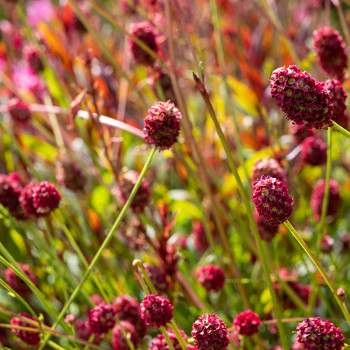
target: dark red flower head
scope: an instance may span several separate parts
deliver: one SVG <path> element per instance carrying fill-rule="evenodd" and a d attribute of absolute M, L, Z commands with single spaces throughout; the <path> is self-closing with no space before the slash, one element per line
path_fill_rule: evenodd
<path fill-rule="evenodd" d="M 152 340 L 152 342 L 148 350 L 169 350 L 169 347 L 167 343 L 163 334 L 160 334 Z M 173 345 L 175 350 L 182 350 L 182 348 L 173 330 L 169 329 L 168 328 L 167 333 L 168 335 L 170 340 Z M 180 332 L 185 341 L 187 341 L 187 336 L 184 331 L 180 330 Z"/>
<path fill-rule="evenodd" d="M 43 69 L 44 67 L 42 62 L 40 56 L 38 48 L 34 45 L 28 45 L 24 47 L 23 51 L 23 55 L 25 59 L 28 63 L 31 69 L 36 73 L 40 73 Z"/>
<path fill-rule="evenodd" d="M 140 305 L 141 309 L 141 317 L 146 323 L 148 325 L 159 328 L 159 327 L 164 326 L 169 322 L 170 322 L 173 316 L 173 307 L 167 299 L 159 295 L 154 294 L 146 295 Z"/>
<path fill-rule="evenodd" d="M 19 99 L 20 98 L 12 98 L 8 101 L 7 106 L 7 108 L 10 115 L 14 120 L 20 123 L 27 123 L 31 117 L 31 113 L 29 105 L 24 101 Z"/>
<path fill-rule="evenodd" d="M 303 141 L 301 145 L 301 151 L 300 156 L 303 161 L 308 164 L 315 166 L 325 164 L 327 160 L 327 146 L 325 142 L 321 138 L 313 136 L 310 136 Z"/>
<path fill-rule="evenodd" d="M 287 116 L 288 119 L 299 125 L 303 125 L 308 128 L 323 129 L 332 125 L 331 120 L 333 116 L 333 106 L 329 93 L 324 89 L 322 84 L 311 78 L 310 74 L 305 71 L 303 73 L 295 64 L 288 67 L 281 67 L 273 71 L 270 78 L 271 94 L 273 99 L 276 100 L 277 104 Z"/>
<path fill-rule="evenodd" d="M 344 337 L 340 329 L 341 328 L 336 328 L 333 324 L 328 321 L 324 321 L 319 318 L 307 318 L 302 322 L 298 324 L 297 328 L 298 342 L 303 344 L 305 350 L 311 350 L 339 350 L 343 349 L 344 345 Z"/>
<path fill-rule="evenodd" d="M 198 350 L 221 350 L 226 349 L 230 342 L 229 335 L 228 331 L 223 321 L 214 314 L 205 314 L 197 319 L 193 324 L 191 334 L 194 339 L 194 343 Z"/>
<path fill-rule="evenodd" d="M 27 330 L 22 330 L 14 328 L 13 327 L 12 331 L 14 334 L 24 342 L 29 345 L 34 346 L 39 344 L 40 342 L 40 332 L 34 332 Z M 19 327 L 31 328 L 35 330 L 38 330 L 39 328 L 32 325 L 16 317 L 13 317 L 11 321 L 11 325 Z M 31 320 L 36 321 L 35 318 L 30 315 L 26 313 L 21 313 L 18 315 L 27 318 Z"/>
<path fill-rule="evenodd" d="M 157 149 L 161 150 L 168 149 L 176 142 L 180 132 L 181 126 L 181 120 L 182 116 L 180 112 L 170 100 L 166 102 L 159 101 L 148 110 L 148 114 L 144 120 L 144 127 L 145 139 L 149 144 L 154 145 Z"/>
<path fill-rule="evenodd" d="M 60 200 L 61 200 L 61 196 L 54 185 L 47 181 L 43 181 L 45 182 L 41 182 L 33 188 L 32 196 L 33 204 L 35 211 L 35 216 L 45 216 L 55 209 L 58 208 Z"/>
<path fill-rule="evenodd" d="M 253 182 L 253 192 L 252 197 L 258 214 L 264 218 L 269 224 L 277 226 L 287 220 L 291 214 L 293 209 L 292 207 L 293 199 L 288 194 L 288 188 L 283 182 L 275 178 L 262 176 L 259 181 Z"/>
<path fill-rule="evenodd" d="M 11 214 L 20 212 L 21 210 L 19 199 L 22 189 L 22 187 L 19 181 L 18 175 L 15 173 L 9 174 L 11 175 L 0 174 L 0 203 L 9 210 Z"/>
<path fill-rule="evenodd" d="M 325 72 L 329 74 L 332 77 L 342 81 L 344 80 L 344 71 L 347 67 L 347 60 L 346 47 L 341 36 L 338 31 L 331 27 L 324 26 L 314 32 L 314 47 L 317 54 L 317 58 Z"/>
<path fill-rule="evenodd" d="M 207 265 L 209 266 L 204 266 L 200 268 L 197 272 L 197 277 L 198 281 L 203 287 L 209 291 L 212 290 L 216 291 L 220 291 L 223 287 L 226 279 L 224 273 L 222 269 L 214 265 Z"/>
<path fill-rule="evenodd" d="M 141 41 L 147 46 L 156 54 L 158 50 L 158 45 L 156 39 L 156 35 L 153 27 L 151 23 L 147 21 L 137 23 L 133 23 L 131 27 L 131 34 L 133 35 Z M 137 63 L 152 66 L 155 60 L 150 54 L 145 51 L 134 41 L 131 38 L 129 42 L 130 44 L 130 49 L 134 58 Z"/>
<path fill-rule="evenodd" d="M 325 187 L 325 180 L 321 179 L 316 182 L 316 183 L 312 191 L 310 204 L 312 209 L 315 220 L 320 220 L 322 211 L 323 202 Z M 326 216 L 334 217 L 337 213 L 341 203 L 341 200 L 339 192 L 340 188 L 338 183 L 335 179 L 330 179 L 329 194 L 329 202 L 327 210 Z"/>
<path fill-rule="evenodd" d="M 106 333 L 115 326 L 116 318 L 116 313 L 114 304 L 109 304 L 101 303 L 94 308 L 90 311 L 89 320 L 89 325 L 92 333 L 99 334 Z"/>
<path fill-rule="evenodd" d="M 12 269 L 8 268 L 7 267 L 5 274 L 5 279 L 7 284 L 20 295 L 23 297 L 28 297 L 32 292 L 28 285 L 19 277 L 18 277 Z M 29 278 L 33 283 L 35 285 L 37 285 L 37 279 L 33 272 L 31 270 L 28 265 L 19 263 L 20 264 L 18 264 L 20 268 Z"/>
<path fill-rule="evenodd" d="M 73 191 L 83 191 L 87 181 L 87 177 L 83 171 L 75 162 L 71 160 L 66 157 L 64 157 L 59 163 L 56 169 L 56 178 L 59 183 L 69 189 Z"/>
<path fill-rule="evenodd" d="M 346 104 L 347 96 L 341 84 L 338 80 L 328 80 L 322 83 L 324 88 L 329 94 L 331 98 L 331 102 L 334 107 L 334 112 L 332 118 L 333 121 L 345 128 L 348 128 L 349 120 L 349 116 L 347 110 Z"/>
<path fill-rule="evenodd" d="M 121 326 L 119 324 L 115 324 L 115 325 L 112 332 L 112 338 L 113 350 L 129 350 L 130 348 L 122 330 L 121 327 L 123 327 L 124 332 L 127 334 L 128 338 L 134 346 L 136 348 L 137 348 L 138 340 L 137 334 L 134 325 L 132 324 L 128 321 L 122 321 L 120 322 Z"/>
<path fill-rule="evenodd" d="M 131 322 L 135 327 L 139 338 L 143 338 L 146 333 L 147 328 L 145 323 L 141 316 L 141 311 L 140 306 L 137 300 L 128 295 L 122 295 L 115 298 L 113 303 L 117 315 L 120 320 L 125 320 Z"/>
<path fill-rule="evenodd" d="M 90 337 L 94 334 L 95 335 L 93 343 L 96 344 L 100 344 L 102 341 L 104 336 L 103 332 L 99 334 L 93 333 L 88 321 L 85 321 L 81 319 L 77 319 L 75 322 L 75 326 L 76 336 L 80 339 L 87 341 L 89 341 Z"/>
<path fill-rule="evenodd" d="M 313 129 L 306 128 L 304 125 L 290 124 L 289 131 L 290 129 L 290 133 L 293 137 L 296 144 L 299 144 L 306 138 L 314 135 L 314 133 Z"/>
<path fill-rule="evenodd" d="M 246 310 L 238 314 L 235 319 L 233 323 L 233 326 L 238 330 L 239 334 L 247 336 L 251 336 L 254 334 L 259 332 L 259 326 L 261 322 L 258 315 L 250 310 Z"/>
<path fill-rule="evenodd" d="M 262 159 L 256 161 L 253 167 L 251 180 L 254 181 L 258 180 L 263 176 L 268 176 L 276 178 L 286 183 L 287 179 L 286 170 L 282 167 L 280 163 L 273 158 L 272 158 L 268 156 Z"/>

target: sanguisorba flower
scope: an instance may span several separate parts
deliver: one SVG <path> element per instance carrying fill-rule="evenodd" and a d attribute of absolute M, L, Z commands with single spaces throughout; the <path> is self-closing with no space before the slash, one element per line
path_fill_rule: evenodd
<path fill-rule="evenodd" d="M 92 333 L 101 334 L 108 333 L 108 331 L 114 327 L 116 320 L 116 313 L 114 305 L 112 304 L 101 303 L 94 308 L 90 311 L 89 320 L 89 325 Z"/>
<path fill-rule="evenodd" d="M 152 340 L 151 344 L 148 350 L 169 350 L 169 347 L 163 334 L 160 334 Z M 169 329 L 166 330 L 166 331 L 171 342 L 172 343 L 175 350 L 182 350 L 182 347 L 179 342 L 173 330 Z M 179 330 L 184 340 L 187 342 L 187 336 L 183 330 Z"/>
<path fill-rule="evenodd" d="M 12 119 L 19 123 L 25 124 L 29 121 L 31 117 L 31 113 L 29 105 L 24 101 L 18 98 L 15 97 L 10 99 L 7 103 L 7 109 Z"/>
<path fill-rule="evenodd" d="M 272 225 L 265 220 L 264 217 L 260 216 L 255 210 L 254 214 L 254 218 L 257 225 L 259 234 L 261 238 L 262 239 L 268 242 L 270 242 L 276 235 L 278 233 L 279 225 Z"/>
<path fill-rule="evenodd" d="M 330 95 L 323 87 L 322 83 L 315 81 L 307 71 L 302 72 L 295 64 L 288 67 L 281 67 L 273 71 L 270 78 L 271 96 L 286 115 L 286 118 L 299 125 L 303 125 L 308 128 L 323 129 L 332 125 L 331 120 L 333 116 L 333 106 Z"/>
<path fill-rule="evenodd" d="M 334 326 L 333 324 L 326 320 L 324 321 L 319 318 L 307 318 L 302 322 L 298 324 L 297 328 L 298 342 L 303 344 L 305 350 L 311 350 L 339 350 L 343 349 L 344 345 L 344 337 L 340 329 Z"/>
<path fill-rule="evenodd" d="M 146 264 L 143 264 L 148 277 L 149 277 L 153 285 L 159 294 L 160 293 L 166 293 L 169 287 L 169 283 L 167 279 L 167 276 L 165 272 L 162 268 L 145 263 Z M 137 275 L 135 275 L 136 279 L 138 279 Z M 142 275 L 143 277 L 143 273 L 141 273 Z"/>
<path fill-rule="evenodd" d="M 140 305 L 141 311 L 141 317 L 146 323 L 148 325 L 159 328 L 159 327 L 164 326 L 169 322 L 170 322 L 173 316 L 173 307 L 169 301 L 162 296 L 154 294 L 146 295 Z"/>
<path fill-rule="evenodd" d="M 58 208 L 60 200 L 61 200 L 61 196 L 54 185 L 47 181 L 43 181 L 45 182 L 41 182 L 33 188 L 33 192 L 32 194 L 34 209 L 35 207 L 36 216 L 45 216 L 55 209 Z"/>
<path fill-rule="evenodd" d="M 346 47 L 344 42 L 341 36 L 338 31 L 333 28 L 328 26 L 324 26 L 314 32 L 314 47 L 317 54 L 317 58 L 325 72 L 329 74 L 330 76 L 342 81 L 344 80 L 344 71 L 347 67 L 347 60 Z"/>
<path fill-rule="evenodd" d="M 332 118 L 333 121 L 345 128 L 347 128 L 349 123 L 349 116 L 347 110 L 346 104 L 347 96 L 341 84 L 338 80 L 328 80 L 322 83 L 324 88 L 329 94 L 331 98 L 331 101 L 334 107 L 334 110 Z"/>
<path fill-rule="evenodd" d="M 30 287 L 19 277 L 16 274 L 12 269 L 8 268 L 7 268 L 5 272 L 5 279 L 7 284 L 20 295 L 23 297 L 27 297 L 32 294 Z M 19 263 L 18 265 L 21 270 L 26 274 L 33 284 L 37 286 L 37 279 L 34 273 L 33 273 L 28 265 Z"/>
<path fill-rule="evenodd" d="M 207 290 L 220 291 L 223 287 L 225 283 L 226 278 L 225 277 L 224 271 L 220 268 L 214 265 L 210 265 L 206 266 L 202 266 L 197 272 L 197 278 L 199 283 Z"/>
<path fill-rule="evenodd" d="M 33 328 L 34 332 L 29 330 L 25 330 L 13 328 L 12 331 L 14 334 L 24 342 L 29 345 L 34 346 L 39 344 L 40 342 L 40 332 L 36 332 L 39 330 L 38 327 L 36 327 L 24 321 L 17 317 L 13 317 L 11 321 L 11 325 L 14 326 L 22 327 L 27 328 Z M 34 317 L 26 313 L 21 313 L 18 315 L 27 318 L 31 320 L 36 321 Z"/>
<path fill-rule="evenodd" d="M 286 183 L 287 181 L 287 176 L 286 171 L 281 165 L 278 161 L 271 157 L 268 156 L 264 158 L 257 160 L 253 166 L 251 180 L 254 181 L 258 180 L 263 176 L 270 176 L 278 179 Z"/>
<path fill-rule="evenodd" d="M 158 49 L 158 45 L 156 39 L 156 35 L 153 27 L 151 23 L 147 21 L 137 23 L 133 23 L 131 27 L 131 34 L 141 41 L 147 46 L 154 52 L 157 53 Z M 129 42 L 130 44 L 130 49 L 132 54 L 134 58 L 137 63 L 146 65 L 153 66 L 155 60 L 153 56 L 152 56 L 140 47 L 135 41 L 130 38 Z"/>
<path fill-rule="evenodd" d="M 323 201 L 325 189 L 325 180 L 320 178 L 316 183 L 312 191 L 310 203 L 315 220 L 320 220 L 322 211 Z M 335 179 L 330 179 L 329 190 L 329 201 L 326 216 L 334 217 L 337 213 L 341 203 L 340 192 L 340 187 L 338 183 Z"/>
<path fill-rule="evenodd" d="M 250 310 L 247 310 L 240 313 L 236 316 L 234 320 L 233 325 L 238 331 L 240 335 L 251 336 L 259 332 L 259 326 L 261 323 L 259 316 L 255 313 Z"/>
<path fill-rule="evenodd" d="M 181 113 L 175 105 L 169 99 L 167 102 L 163 102 L 159 101 L 148 110 L 148 113 L 144 120 L 144 129 L 145 139 L 149 144 L 154 145 L 157 149 L 161 150 L 168 149 L 176 142 L 180 132 L 181 126 L 181 120 L 182 116 Z"/>
<path fill-rule="evenodd" d="M 301 145 L 301 149 L 300 156 L 303 161 L 308 164 L 315 166 L 325 164 L 327 160 L 327 146 L 325 142 L 321 138 L 313 136 L 310 136 L 303 141 Z"/>
<path fill-rule="evenodd" d="M 260 180 L 253 182 L 253 192 L 252 197 L 258 213 L 261 216 L 269 223 L 276 226 L 286 221 L 292 213 L 293 207 L 292 209 L 293 199 L 288 194 L 288 188 L 283 182 L 275 178 L 262 176 Z"/>
<path fill-rule="evenodd" d="M 198 350 L 205 350 L 209 349 L 214 350 L 221 350 L 226 349 L 230 342 L 229 335 L 227 328 L 222 320 L 214 314 L 205 314 L 197 319 L 193 324 L 191 334 L 194 339 L 194 343 Z"/>

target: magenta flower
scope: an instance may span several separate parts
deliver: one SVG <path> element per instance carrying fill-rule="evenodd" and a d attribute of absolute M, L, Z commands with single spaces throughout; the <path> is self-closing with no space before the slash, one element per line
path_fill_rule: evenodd
<path fill-rule="evenodd" d="M 170 322 L 173 316 L 173 307 L 167 299 L 159 295 L 154 294 L 146 295 L 140 305 L 141 309 L 141 317 L 146 323 L 148 325 L 159 328 L 159 327 L 164 326 L 169 322 Z"/>
<path fill-rule="evenodd" d="M 258 315 L 250 310 L 246 310 L 238 314 L 235 319 L 233 323 L 233 326 L 238 330 L 239 334 L 247 336 L 251 336 L 254 334 L 259 332 L 259 326 L 261 322 Z"/>

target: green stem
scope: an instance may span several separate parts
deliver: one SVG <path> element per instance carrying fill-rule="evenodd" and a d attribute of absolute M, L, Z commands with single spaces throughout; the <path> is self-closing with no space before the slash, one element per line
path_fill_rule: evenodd
<path fill-rule="evenodd" d="M 288 350 L 288 344 L 286 335 L 282 321 L 281 312 L 273 286 L 271 279 L 269 267 L 263 243 L 260 237 L 256 223 L 251 208 L 249 199 L 239 175 L 237 168 L 234 161 L 227 142 L 210 101 L 208 93 L 204 85 L 193 72 L 194 79 L 196 83 L 198 91 L 200 92 L 207 107 L 209 113 L 216 128 L 217 133 L 219 137 L 227 157 L 230 168 L 234 176 L 238 186 L 240 194 L 243 200 L 254 237 L 256 241 L 258 250 L 258 255 L 261 260 L 264 273 L 267 283 L 274 309 L 283 349 Z"/>
<path fill-rule="evenodd" d="M 138 180 L 133 189 L 128 199 L 122 209 L 120 213 L 101 246 L 87 269 L 80 282 L 71 295 L 69 299 L 59 314 L 57 319 L 53 325 L 51 329 L 55 329 L 66 313 L 69 307 L 74 300 L 78 294 L 94 268 L 101 257 L 101 255 L 112 239 L 121 222 L 125 215 L 127 210 L 132 202 L 137 192 L 146 173 L 150 166 L 152 160 L 156 152 L 156 148 L 153 148 L 139 176 Z M 44 340 L 39 350 L 43 350 L 45 347 L 51 336 L 52 335 L 47 335 Z"/>
<path fill-rule="evenodd" d="M 331 174 L 332 160 L 332 131 L 333 131 L 331 127 L 329 127 L 328 130 L 328 139 L 327 143 L 328 143 L 326 172 L 326 176 L 324 194 L 322 209 L 321 215 L 321 219 L 318 232 L 316 250 L 316 256 L 318 257 L 320 252 L 321 244 L 325 228 L 325 221 L 326 219 L 329 202 L 329 187 Z"/>
<path fill-rule="evenodd" d="M 294 228 L 288 220 L 284 224 L 303 249 L 319 272 L 328 286 L 336 300 L 343 314 L 349 325 L 350 325 L 350 315 L 344 303 L 341 301 L 336 292 L 336 290 L 329 279 L 325 271 L 319 262 L 310 249 L 301 237 Z"/>
<path fill-rule="evenodd" d="M 350 139 L 350 132 L 345 129 L 335 122 L 336 121 L 331 120 L 333 123 L 333 129 L 337 130 L 339 132 L 346 137 Z"/>
<path fill-rule="evenodd" d="M 174 346 L 170 339 L 165 327 L 163 326 L 161 326 L 160 329 L 168 345 L 170 350 L 175 350 Z"/>

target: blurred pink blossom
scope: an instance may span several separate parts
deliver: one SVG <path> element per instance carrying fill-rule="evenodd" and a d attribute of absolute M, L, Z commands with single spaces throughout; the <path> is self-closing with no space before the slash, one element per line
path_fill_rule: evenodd
<path fill-rule="evenodd" d="M 51 20 L 51 19 L 54 15 L 54 8 L 50 0 L 33 0 L 28 3 L 27 8 L 27 19 L 30 25 L 34 27 L 37 26 L 38 23 L 43 22 L 47 22 Z"/>

